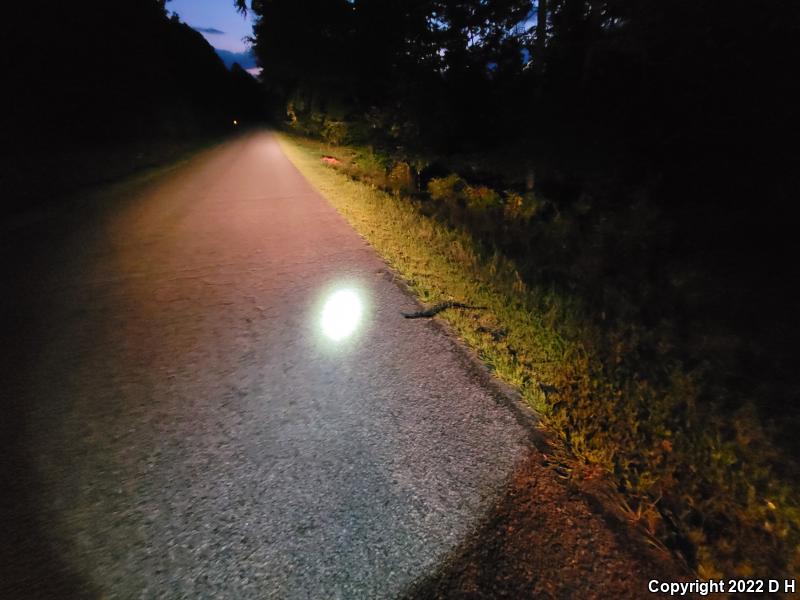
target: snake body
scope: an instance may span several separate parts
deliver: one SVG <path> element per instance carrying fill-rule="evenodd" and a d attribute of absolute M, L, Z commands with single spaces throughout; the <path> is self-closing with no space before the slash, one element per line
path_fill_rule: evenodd
<path fill-rule="evenodd" d="M 426 318 L 430 318 L 442 311 L 449 308 L 463 308 L 467 309 L 474 308 L 480 308 L 478 307 L 474 307 L 460 302 L 450 301 L 439 303 L 430 308 L 424 310 L 411 313 L 401 313 L 406 319 Z"/>

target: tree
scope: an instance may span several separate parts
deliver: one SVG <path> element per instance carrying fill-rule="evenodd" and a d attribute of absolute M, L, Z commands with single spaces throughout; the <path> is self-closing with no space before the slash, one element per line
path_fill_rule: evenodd
<path fill-rule="evenodd" d="M 544 72 L 545 64 L 545 57 L 547 33 L 547 21 L 548 15 L 547 0 L 538 0 L 536 11 L 537 20 L 536 25 L 534 63 L 534 67 L 537 74 L 541 77 Z"/>

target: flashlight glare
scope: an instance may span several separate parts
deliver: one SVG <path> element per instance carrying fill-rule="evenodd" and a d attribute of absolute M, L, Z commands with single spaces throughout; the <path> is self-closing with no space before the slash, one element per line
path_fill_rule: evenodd
<path fill-rule="evenodd" d="M 335 292 L 327 300 L 322 311 L 321 324 L 323 332 L 328 338 L 334 341 L 339 341 L 351 335 L 355 330 L 361 318 L 362 312 L 362 302 L 354 291 L 348 289 Z"/>

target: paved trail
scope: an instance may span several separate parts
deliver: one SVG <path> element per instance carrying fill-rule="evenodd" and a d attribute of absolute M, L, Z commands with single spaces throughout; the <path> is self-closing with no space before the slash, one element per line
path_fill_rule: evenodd
<path fill-rule="evenodd" d="M 133 598 L 390 598 L 434 570 L 448 552 L 467 538 L 525 451 L 527 434 L 450 338 L 431 322 L 404 319 L 400 312 L 417 310 L 413 301 L 394 283 L 384 263 L 287 161 L 273 136 L 263 132 L 228 142 L 131 193 L 120 191 L 7 227 L 1 234 L 6 263 L 2 271 L 4 452 L 8 498 L 0 515 L 5 537 L 0 578 L 13 596 Z M 338 290 L 351 289 L 363 305 L 353 334 L 336 342 L 326 337 L 320 322 L 328 299 Z"/>

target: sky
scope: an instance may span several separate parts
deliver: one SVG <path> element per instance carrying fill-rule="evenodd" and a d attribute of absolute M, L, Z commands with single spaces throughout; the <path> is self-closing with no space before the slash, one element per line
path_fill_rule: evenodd
<path fill-rule="evenodd" d="M 181 20 L 200 32 L 217 51 L 223 60 L 229 67 L 233 62 L 237 62 L 253 74 L 258 72 L 253 58 L 249 53 L 249 45 L 242 39 L 252 34 L 252 22 L 250 16 L 244 17 L 235 9 L 233 0 L 172 0 L 167 3 L 167 11 L 178 13 Z"/>

